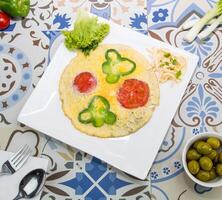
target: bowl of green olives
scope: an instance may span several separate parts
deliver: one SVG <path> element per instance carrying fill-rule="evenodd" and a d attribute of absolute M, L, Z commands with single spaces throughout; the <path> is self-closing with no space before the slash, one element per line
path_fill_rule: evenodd
<path fill-rule="evenodd" d="M 215 133 L 202 133 L 195 136 L 188 140 L 183 150 L 182 157 L 183 166 L 185 171 L 190 178 L 195 182 L 203 186 L 208 187 L 217 187 L 222 186 L 222 135 Z"/>

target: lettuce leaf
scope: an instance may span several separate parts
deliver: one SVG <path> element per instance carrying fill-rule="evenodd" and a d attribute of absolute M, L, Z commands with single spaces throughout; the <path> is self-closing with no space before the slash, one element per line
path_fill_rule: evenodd
<path fill-rule="evenodd" d="M 89 55 L 91 50 L 95 50 L 100 42 L 108 35 L 110 28 L 108 24 L 102 23 L 98 23 L 98 18 L 93 16 L 91 16 L 86 12 L 82 10 L 80 10 L 77 15 L 77 18 L 74 24 L 74 29 L 70 31 L 63 31 L 64 37 L 65 35 L 65 46 L 66 46 L 68 50 L 72 51 L 76 49 L 80 49 L 85 55 Z"/>

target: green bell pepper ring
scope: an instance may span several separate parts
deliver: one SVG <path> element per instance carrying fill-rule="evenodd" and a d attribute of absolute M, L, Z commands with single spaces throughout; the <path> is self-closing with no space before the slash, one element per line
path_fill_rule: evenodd
<path fill-rule="evenodd" d="M 79 113 L 79 114 L 78 118 L 81 123 L 87 124 L 92 122 L 92 116 L 90 111 L 88 110 L 90 109 L 86 109 L 82 111 Z"/>
<path fill-rule="evenodd" d="M 12 17 L 26 17 L 28 14 L 30 10 L 30 0 L 0 0 L 0 10 L 1 10 L 5 12 Z"/>
<path fill-rule="evenodd" d="M 107 112 L 106 115 L 105 119 L 105 123 L 110 124 L 111 124 L 111 125 L 115 123 L 116 119 L 116 115 L 115 114 L 111 112 Z"/>
<path fill-rule="evenodd" d="M 100 127 L 104 125 L 104 123 L 112 125 L 113 124 L 116 122 L 116 115 L 112 112 L 110 110 L 110 105 L 106 98 L 105 98 L 101 96 L 97 95 L 98 96 L 94 96 L 92 100 L 90 102 L 87 109 L 85 109 L 79 113 L 78 119 L 81 123 L 85 124 L 92 123 L 94 127 Z"/>
<path fill-rule="evenodd" d="M 106 74 L 106 81 L 109 83 L 117 83 L 121 76 L 125 76 L 131 74 L 136 68 L 136 63 L 133 61 L 127 58 L 121 56 L 117 50 L 113 49 L 108 49 L 105 54 L 105 58 L 106 60 L 102 65 L 102 70 L 104 71 L 102 72 Z"/>

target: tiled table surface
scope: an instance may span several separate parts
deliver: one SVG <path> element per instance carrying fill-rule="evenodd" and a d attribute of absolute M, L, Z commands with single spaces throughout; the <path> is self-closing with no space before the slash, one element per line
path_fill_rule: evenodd
<path fill-rule="evenodd" d="M 146 2 L 142 0 L 31 0 L 31 11 L 28 17 L 21 21 L 13 21 L 8 29 L 0 34 L 0 148 L 10 151 L 16 151 L 21 144 L 28 143 L 35 147 L 35 155 L 50 159 L 50 174 L 47 179 L 42 198 L 44 200 L 112 200 L 136 200 L 151 199 L 164 200 L 182 200 L 221 199 L 222 193 L 221 188 L 216 189 L 204 188 L 191 182 L 185 174 L 181 162 L 181 152 L 186 140 L 194 135 L 207 131 L 214 131 L 222 133 L 222 29 L 217 30 L 212 36 L 205 41 L 196 40 L 191 44 L 185 43 L 182 39 L 185 33 L 180 28 L 184 21 L 191 18 L 198 18 L 214 5 L 215 0 L 150 0 Z M 142 181 L 135 179 L 84 153 L 37 132 L 16 122 L 17 115 L 44 72 L 62 38 L 60 34 L 61 30 L 70 26 L 78 8 L 83 8 L 103 17 L 168 43 L 196 54 L 200 57 L 200 61 L 192 80 L 188 86 L 174 119 L 165 138 L 149 176 L 146 180 Z M 139 156 L 150 156 L 148 152 Z"/>

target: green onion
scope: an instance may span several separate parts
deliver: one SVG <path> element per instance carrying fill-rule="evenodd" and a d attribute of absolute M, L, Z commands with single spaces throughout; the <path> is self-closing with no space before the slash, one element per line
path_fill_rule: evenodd
<path fill-rule="evenodd" d="M 216 5 L 216 7 L 209 11 L 199 20 L 198 20 L 190 30 L 187 35 L 186 35 L 184 39 L 188 42 L 192 42 L 196 37 L 205 25 L 212 19 L 222 14 L 222 0 L 219 0 Z"/>
<path fill-rule="evenodd" d="M 209 36 L 222 22 L 222 15 L 216 19 L 208 28 L 205 29 L 207 30 L 202 31 L 198 36 L 200 40 L 201 38 L 201 40 Z"/>
<path fill-rule="evenodd" d="M 175 75 L 176 79 L 179 79 L 182 74 L 181 70 L 180 70 L 178 71 L 177 71 Z"/>
<path fill-rule="evenodd" d="M 168 66 L 169 66 L 169 62 L 165 62 L 164 64 Z"/>
<path fill-rule="evenodd" d="M 197 21 L 200 21 L 197 19 L 194 19 L 190 20 L 186 22 L 182 25 L 182 30 L 187 30 L 193 27 Z M 216 19 L 214 19 L 210 20 L 207 24 L 208 25 L 210 25 L 214 23 Z"/>
<path fill-rule="evenodd" d="M 171 56 L 171 54 L 167 52 L 167 53 L 164 54 L 164 57 L 167 58 Z"/>
<path fill-rule="evenodd" d="M 173 65 L 177 65 L 178 63 L 176 59 L 175 58 L 171 60 L 171 61 Z"/>

